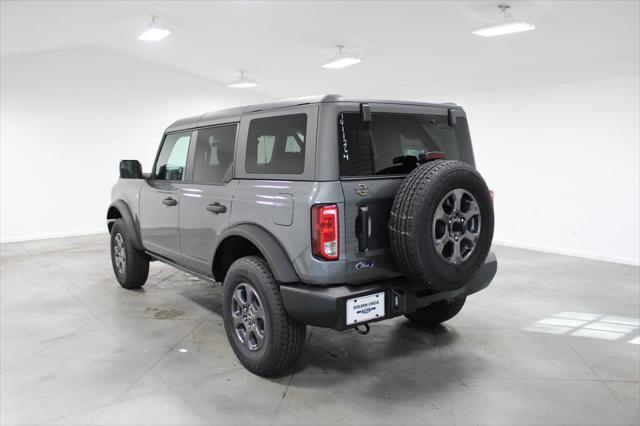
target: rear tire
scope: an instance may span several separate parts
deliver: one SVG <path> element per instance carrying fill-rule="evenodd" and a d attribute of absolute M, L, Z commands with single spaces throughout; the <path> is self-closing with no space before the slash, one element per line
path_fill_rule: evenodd
<path fill-rule="evenodd" d="M 126 228 L 122 219 L 116 219 L 111 230 L 111 237 L 110 241 L 112 266 L 117 279 L 122 287 L 128 289 L 139 289 L 144 285 L 148 277 L 149 269 L 149 258 L 147 254 L 137 249 L 132 245 L 130 237 L 127 234 Z"/>
<path fill-rule="evenodd" d="M 449 320 L 459 313 L 465 303 L 466 298 L 461 298 L 452 302 L 444 301 L 438 302 L 421 309 L 413 313 L 405 315 L 407 318 L 416 323 L 426 326 L 433 326 Z"/>
<path fill-rule="evenodd" d="M 303 350 L 306 336 L 306 325 L 300 323 L 288 315 L 284 308 L 279 288 L 265 260 L 257 256 L 248 256 L 236 260 L 229 269 L 223 284 L 223 316 L 226 333 L 233 350 L 240 361 L 249 371 L 261 376 L 276 377 L 283 375 L 295 364 Z"/>

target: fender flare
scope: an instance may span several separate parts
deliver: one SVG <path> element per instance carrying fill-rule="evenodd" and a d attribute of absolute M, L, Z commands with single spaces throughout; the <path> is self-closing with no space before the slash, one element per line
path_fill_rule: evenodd
<path fill-rule="evenodd" d="M 115 218 L 110 217 L 109 212 L 113 207 L 120 213 L 120 217 L 124 224 L 128 237 L 131 238 L 131 242 L 134 247 L 139 250 L 144 250 L 137 225 L 127 204 L 124 200 L 118 200 L 110 204 L 107 215 L 107 224 L 111 223 L 115 221 Z"/>
<path fill-rule="evenodd" d="M 273 235 L 264 229 L 256 225 L 250 224 L 240 224 L 229 229 L 220 236 L 219 242 L 214 251 L 214 260 L 220 256 L 219 250 L 221 246 L 228 237 L 237 236 L 242 237 L 254 244 L 268 263 L 277 282 L 282 283 L 299 283 L 299 278 L 287 254 L 282 246 Z"/>

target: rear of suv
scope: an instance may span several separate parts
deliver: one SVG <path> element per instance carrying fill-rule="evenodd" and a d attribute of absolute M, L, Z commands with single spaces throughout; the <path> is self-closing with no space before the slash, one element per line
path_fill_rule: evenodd
<path fill-rule="evenodd" d="M 306 325 L 367 333 L 369 323 L 403 315 L 423 325 L 439 324 L 458 314 L 468 296 L 488 286 L 497 270 L 496 257 L 490 252 L 493 230 L 493 208 L 489 190 L 476 169 L 465 112 L 460 106 L 393 101 L 356 100 L 330 95 L 225 110 L 177 121 L 166 130 L 151 173 L 143 175 L 139 161 L 123 160 L 120 166 L 121 178 L 114 187 L 107 216 L 112 244 L 112 264 L 119 283 L 126 288 L 140 288 L 146 281 L 150 260 L 159 260 L 208 280 L 223 283 L 223 316 L 228 338 L 239 360 L 251 371 L 268 377 L 283 374 L 298 358 L 304 346 Z"/>

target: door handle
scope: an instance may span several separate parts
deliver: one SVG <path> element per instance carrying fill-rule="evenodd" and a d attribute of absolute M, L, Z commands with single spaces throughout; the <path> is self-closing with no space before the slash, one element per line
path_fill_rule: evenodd
<path fill-rule="evenodd" d="M 166 198 L 161 202 L 167 206 L 174 206 L 178 204 L 177 200 L 174 199 L 170 197 Z"/>
<path fill-rule="evenodd" d="M 227 210 L 226 206 L 222 205 L 221 206 L 219 202 L 215 202 L 207 205 L 206 210 L 208 211 L 216 214 L 225 213 Z"/>
<path fill-rule="evenodd" d="M 358 208 L 357 226 L 356 232 L 358 239 L 358 247 L 360 252 L 364 252 L 368 250 L 369 240 L 369 215 L 368 206 L 362 206 Z"/>

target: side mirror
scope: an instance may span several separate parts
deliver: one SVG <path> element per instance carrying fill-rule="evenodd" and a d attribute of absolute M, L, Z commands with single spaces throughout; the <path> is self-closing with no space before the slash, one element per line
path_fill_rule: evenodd
<path fill-rule="evenodd" d="M 142 179 L 143 177 L 142 171 L 142 167 L 140 162 L 136 160 L 121 160 L 119 169 L 120 171 L 120 179 Z"/>

